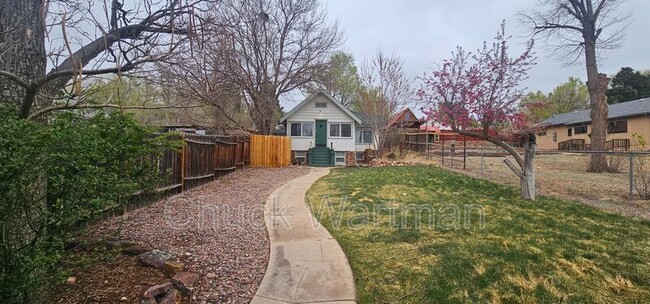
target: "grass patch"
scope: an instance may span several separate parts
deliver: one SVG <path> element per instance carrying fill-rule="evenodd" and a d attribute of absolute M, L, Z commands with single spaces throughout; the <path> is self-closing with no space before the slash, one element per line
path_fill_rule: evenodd
<path fill-rule="evenodd" d="M 359 303 L 469 303 L 640 303 L 650 299 L 650 222 L 609 214 L 579 203 L 543 197 L 534 202 L 519 200 L 517 189 L 463 176 L 432 166 L 357 168 L 336 169 L 312 186 L 307 195 L 307 201 L 315 215 L 340 243 L 347 255 L 355 276 Z"/>

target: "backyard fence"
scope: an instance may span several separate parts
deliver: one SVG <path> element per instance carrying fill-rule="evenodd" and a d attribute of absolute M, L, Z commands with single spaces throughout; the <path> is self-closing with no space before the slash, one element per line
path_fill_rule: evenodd
<path fill-rule="evenodd" d="M 650 199 L 650 152 L 638 151 L 538 151 L 535 160 L 536 185 L 541 192 L 601 201 L 626 202 L 642 199 Z M 512 158 L 505 150 L 493 144 L 482 141 L 426 142 L 413 140 L 409 143 L 405 141 L 402 146 L 404 152 L 415 153 L 421 158 L 461 173 L 499 183 L 519 186 L 519 179 L 504 163 L 505 158 Z M 605 165 L 594 173 L 591 164 L 591 157 L 601 157 L 604 161 Z M 515 148 L 522 154 L 523 149 Z"/>
<path fill-rule="evenodd" d="M 259 135 L 251 135 L 250 140 L 250 161 L 251 167 L 285 167 L 291 164 L 291 141 L 289 137 L 281 136 Z"/>
<path fill-rule="evenodd" d="M 138 199 L 123 206 L 122 210 L 108 210 L 102 216 L 107 217 L 128 213 L 128 210 L 144 206 L 163 197 L 180 193 L 214 180 L 235 171 L 249 167 L 285 167 L 291 165 L 291 154 L 290 139 L 284 136 L 265 136 L 261 135 L 239 136 L 197 135 L 184 134 L 179 137 L 185 143 L 180 151 L 167 150 L 161 157 L 152 157 L 143 161 L 155 162 L 161 182 L 152 194 L 137 193 Z"/>
<path fill-rule="evenodd" d="M 236 136 L 192 135 L 183 135 L 182 139 L 186 143 L 180 152 L 168 151 L 158 161 L 159 171 L 164 180 L 156 192 L 166 192 L 177 193 L 190 189 L 247 166 L 254 167 L 285 167 L 291 164 L 291 145 L 289 137 L 264 135 Z"/>

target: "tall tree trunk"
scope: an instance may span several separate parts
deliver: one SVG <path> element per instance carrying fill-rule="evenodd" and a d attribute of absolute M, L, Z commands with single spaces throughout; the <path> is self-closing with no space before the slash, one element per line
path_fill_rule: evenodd
<path fill-rule="evenodd" d="M 254 124 L 258 132 L 266 135 L 271 134 L 275 127 L 278 119 L 277 114 L 279 113 L 280 107 L 278 97 L 276 93 L 278 87 L 268 82 L 264 82 L 260 87 L 260 90 L 251 94 L 253 101 L 252 103 L 253 107 L 250 112 Z"/>
<path fill-rule="evenodd" d="M 592 151 L 606 151 L 606 145 L 608 106 L 606 100 L 606 93 L 608 81 L 606 75 L 602 75 L 598 73 L 595 42 L 595 38 L 585 37 L 585 51 L 587 75 L 588 78 L 587 85 L 590 97 L 592 127 L 591 136 L 591 147 Z M 607 159 L 605 154 L 592 154 L 588 170 L 592 172 L 604 172 L 608 171 Z"/>
<path fill-rule="evenodd" d="M 276 112 L 278 112 L 279 106 L 279 102 L 272 96 L 260 94 L 252 98 L 252 107 L 249 108 L 250 115 L 257 131 L 260 134 L 266 135 L 271 134 L 277 122 L 276 116 Z"/>
<path fill-rule="evenodd" d="M 535 165 L 536 145 L 535 141 L 527 140 L 524 146 L 524 163 L 522 175 L 520 178 L 521 184 L 521 198 L 534 201 L 536 198 L 535 173 Z"/>
<path fill-rule="evenodd" d="M 46 54 L 44 41 L 43 0 L 4 0 L 0 9 L 0 69 L 13 74 L 30 84 L 35 83 L 45 75 L 46 65 Z M 0 76 L 0 102 L 14 104 L 18 110 L 24 99 L 34 97 L 37 93 L 37 88 L 27 89 L 5 76 Z"/>

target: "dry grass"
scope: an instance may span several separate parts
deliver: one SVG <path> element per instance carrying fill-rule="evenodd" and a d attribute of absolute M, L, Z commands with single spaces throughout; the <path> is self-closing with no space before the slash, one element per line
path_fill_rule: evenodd
<path fill-rule="evenodd" d="M 617 164 L 620 173 L 600 173 L 586 172 L 589 160 L 589 155 L 573 153 L 562 153 L 558 154 L 537 154 L 536 159 L 536 183 L 540 194 L 553 196 L 565 199 L 576 199 L 580 201 L 607 211 L 650 220 L 650 201 L 640 199 L 636 193 L 630 198 L 629 191 L 629 161 L 627 156 L 608 156 L 608 161 Z M 460 152 L 452 159 L 448 153 L 444 160 L 444 167 L 456 172 L 502 184 L 519 187 L 519 181 L 517 177 L 504 163 L 505 156 L 494 156 L 488 157 L 468 156 L 464 169 L 462 155 Z M 442 158 L 439 154 L 428 157 L 419 153 L 407 151 L 402 154 L 401 160 L 442 166 Z M 486 154 L 504 153 L 502 150 L 487 150 Z M 473 150 L 473 155 L 478 155 L 477 150 Z"/>

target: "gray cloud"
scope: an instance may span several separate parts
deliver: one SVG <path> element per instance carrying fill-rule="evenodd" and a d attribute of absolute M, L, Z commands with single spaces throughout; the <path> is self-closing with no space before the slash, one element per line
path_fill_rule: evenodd
<path fill-rule="evenodd" d="M 381 46 L 385 51 L 396 53 L 404 59 L 407 72 L 414 78 L 428 72 L 445 58 L 459 45 L 469 50 L 475 50 L 486 40 L 490 40 L 496 32 L 502 19 L 507 19 L 507 32 L 514 36 L 512 52 L 522 51 L 526 33 L 517 16 L 518 12 L 535 6 L 536 1 L 505 0 L 467 1 L 443 0 L 353 0 L 327 0 L 324 4 L 331 19 L 338 20 L 347 37 L 344 50 L 352 53 L 358 62 Z M 608 55 L 606 60 L 600 62 L 600 70 L 605 73 L 614 74 L 623 66 L 630 66 L 636 69 L 650 69 L 650 40 L 647 33 L 650 28 L 650 19 L 643 14 L 650 13 L 650 1 L 643 0 L 625 2 L 621 7 L 621 12 L 632 12 L 631 24 L 627 29 L 627 37 L 622 47 Z M 585 66 L 579 65 L 566 67 L 545 51 L 541 42 L 534 47 L 538 57 L 537 65 L 529 73 L 530 78 L 524 85 L 530 90 L 541 90 L 546 93 L 572 75 L 586 80 Z"/>

